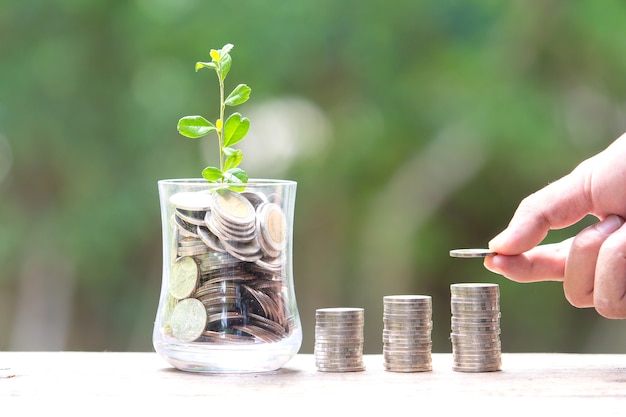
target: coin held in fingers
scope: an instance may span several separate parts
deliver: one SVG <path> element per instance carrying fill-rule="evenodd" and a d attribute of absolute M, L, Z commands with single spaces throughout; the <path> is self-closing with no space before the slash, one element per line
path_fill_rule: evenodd
<path fill-rule="evenodd" d="M 450 257 L 467 258 L 478 258 L 483 257 L 492 256 L 496 255 L 496 252 L 491 251 L 488 249 L 481 249 L 478 248 L 474 249 L 460 249 L 450 250 Z"/>

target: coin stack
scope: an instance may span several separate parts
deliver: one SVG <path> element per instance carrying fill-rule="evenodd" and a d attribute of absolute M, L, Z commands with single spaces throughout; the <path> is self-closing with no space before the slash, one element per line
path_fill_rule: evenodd
<path fill-rule="evenodd" d="M 317 369 L 326 372 L 338 372 L 361 371 L 366 370 L 363 361 L 363 346 L 364 308 L 324 308 L 316 310 L 316 320 L 314 353 Z"/>
<path fill-rule="evenodd" d="M 453 370 L 464 372 L 484 372 L 500 370 L 501 366 L 500 318 L 499 295 L 499 288 L 498 284 L 470 283 L 451 284 L 451 337 L 453 353 Z"/>
<path fill-rule="evenodd" d="M 386 370 L 397 372 L 409 372 L 428 371 L 432 370 L 432 362 L 431 358 L 432 344 L 431 335 L 433 323 L 432 318 L 432 297 L 427 295 L 393 295 L 383 297 L 383 363 Z"/>
<path fill-rule="evenodd" d="M 287 243 L 286 218 L 279 204 L 261 193 L 245 192 L 237 193 L 226 188 L 210 192 L 181 192 L 171 196 L 170 201 L 176 209 L 171 221 L 176 230 L 169 285 L 170 309 L 166 330 L 173 337 L 182 342 L 237 343 L 275 342 L 289 335 L 294 325 L 294 318 L 288 316 L 284 297 L 287 283 L 286 261 L 283 250 Z"/>

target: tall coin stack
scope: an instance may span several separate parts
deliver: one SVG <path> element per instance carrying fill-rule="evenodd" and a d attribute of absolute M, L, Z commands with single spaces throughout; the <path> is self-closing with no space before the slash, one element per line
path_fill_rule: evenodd
<path fill-rule="evenodd" d="M 428 371 L 432 370 L 432 361 L 431 357 L 432 345 L 431 335 L 433 323 L 432 318 L 432 297 L 425 295 L 394 295 L 383 297 L 383 325 L 383 363 L 386 370 L 397 372 L 409 372 Z"/>
<path fill-rule="evenodd" d="M 451 284 L 451 338 L 453 354 L 453 370 L 464 372 L 479 372 L 498 371 L 501 367 L 500 317 L 499 296 L 499 288 L 498 284 L 470 283 Z"/>
<path fill-rule="evenodd" d="M 361 371 L 366 370 L 363 361 L 363 348 L 364 308 L 324 308 L 316 310 L 316 320 L 314 353 L 317 369 L 326 372 L 338 372 Z"/>

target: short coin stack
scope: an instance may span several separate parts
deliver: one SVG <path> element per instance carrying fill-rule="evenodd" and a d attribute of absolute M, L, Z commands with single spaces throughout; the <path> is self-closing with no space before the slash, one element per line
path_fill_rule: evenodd
<path fill-rule="evenodd" d="M 316 365 L 319 371 L 332 372 L 340 372 L 361 371 L 365 370 L 363 359 L 363 346 L 364 308 L 323 308 L 316 310 L 316 320 L 314 353 Z"/>
<path fill-rule="evenodd" d="M 453 353 L 453 370 L 464 372 L 484 372 L 501 370 L 500 318 L 499 297 L 499 288 L 497 284 L 470 283 L 460 283 L 450 285 L 451 295 L 451 338 Z"/>
<path fill-rule="evenodd" d="M 432 370 L 432 361 L 431 357 L 432 345 L 431 335 L 433 323 L 432 318 L 432 297 L 425 295 L 390 295 L 383 298 L 384 307 L 383 312 L 383 363 L 386 370 L 397 372 L 409 372 L 428 371 Z"/>

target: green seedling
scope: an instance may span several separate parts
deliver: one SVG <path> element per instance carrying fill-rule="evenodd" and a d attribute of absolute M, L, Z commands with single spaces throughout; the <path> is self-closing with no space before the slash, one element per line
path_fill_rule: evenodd
<path fill-rule="evenodd" d="M 182 117 L 178 122 L 177 128 L 179 133 L 186 137 L 196 139 L 213 133 L 217 135 L 219 147 L 219 167 L 205 167 L 202 172 L 202 177 L 213 183 L 243 184 L 248 182 L 248 174 L 239 167 L 243 157 L 242 151 L 232 147 L 244 138 L 250 128 L 250 121 L 237 112 L 233 112 L 225 121 L 226 106 L 232 107 L 244 104 L 249 98 L 252 89 L 245 84 L 238 84 L 229 95 L 225 97 L 224 81 L 231 68 L 232 60 L 229 52 L 233 49 L 233 44 L 227 44 L 219 50 L 210 50 L 211 62 L 197 62 L 195 66 L 196 72 L 202 69 L 212 69 L 216 72 L 219 82 L 220 97 L 219 118 L 213 123 L 203 117 L 198 115 Z"/>

